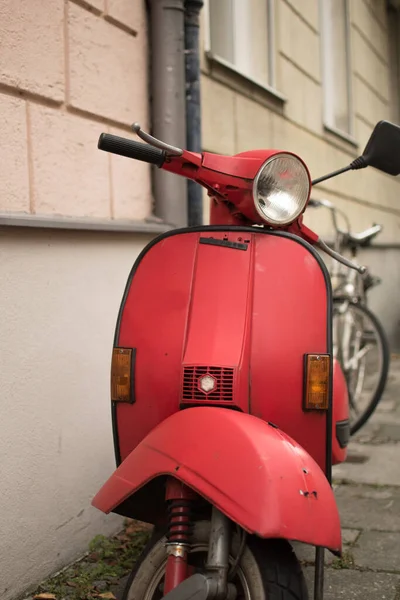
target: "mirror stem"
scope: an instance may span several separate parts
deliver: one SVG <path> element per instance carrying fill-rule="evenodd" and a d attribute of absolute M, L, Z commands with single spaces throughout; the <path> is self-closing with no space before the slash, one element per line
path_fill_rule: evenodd
<path fill-rule="evenodd" d="M 356 158 L 350 165 L 345 167 L 330 173 L 330 174 L 320 177 L 311 181 L 313 186 L 321 182 L 339 175 L 350 170 L 355 170 L 364 168 L 368 166 L 363 156 Z"/>
<path fill-rule="evenodd" d="M 349 165 L 336 171 L 330 173 L 330 174 L 320 177 L 311 181 L 313 186 L 321 182 L 334 177 L 348 171 L 352 169 L 351 165 Z"/>

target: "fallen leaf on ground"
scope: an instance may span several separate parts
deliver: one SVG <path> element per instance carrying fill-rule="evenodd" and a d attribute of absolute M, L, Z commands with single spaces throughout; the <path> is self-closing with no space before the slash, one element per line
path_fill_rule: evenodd
<path fill-rule="evenodd" d="M 87 558 L 90 561 L 97 562 L 100 558 L 100 554 L 96 552 L 92 552 L 94 553 L 90 553 Z"/>
<path fill-rule="evenodd" d="M 125 534 L 129 535 L 133 535 L 139 532 L 149 531 L 151 529 L 151 525 L 138 521 L 133 520 L 129 523 L 125 529 Z"/>
<path fill-rule="evenodd" d="M 112 592 L 104 592 L 106 593 L 99 594 L 98 597 L 100 598 L 112 600 L 117 600 L 115 596 Z"/>
<path fill-rule="evenodd" d="M 56 596 L 54 594 L 50 593 L 40 593 L 42 594 L 35 595 L 33 599 L 34 600 L 57 600 Z"/>

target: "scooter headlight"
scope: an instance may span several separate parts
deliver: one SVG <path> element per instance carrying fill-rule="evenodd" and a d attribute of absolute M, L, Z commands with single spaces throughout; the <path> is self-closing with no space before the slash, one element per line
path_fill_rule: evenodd
<path fill-rule="evenodd" d="M 283 226 L 292 223 L 303 212 L 309 197 L 311 186 L 309 174 L 305 165 L 297 156 L 286 153 L 279 153 L 268 159 L 262 166 L 254 179 L 253 188 L 253 197 L 256 209 L 261 218 L 272 225 Z"/>

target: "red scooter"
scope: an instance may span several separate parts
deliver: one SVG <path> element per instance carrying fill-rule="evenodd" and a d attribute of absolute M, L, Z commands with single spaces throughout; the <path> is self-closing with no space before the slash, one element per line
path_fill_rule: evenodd
<path fill-rule="evenodd" d="M 93 499 L 93 505 L 105 513 L 112 512 L 154 524 L 154 534 L 130 577 L 124 596 L 125 600 L 291 600 L 308 598 L 304 575 L 289 542 L 295 540 L 316 546 L 315 599 L 322 600 L 324 547 L 339 555 L 341 551 L 341 527 L 331 483 L 331 465 L 345 460 L 349 431 L 347 389 L 340 367 L 332 361 L 332 294 L 328 272 L 315 246 L 355 269 L 363 270 L 333 251 L 302 222 L 312 185 L 346 171 L 372 166 L 392 175 L 400 174 L 400 128 L 383 120 L 375 128 L 362 156 L 346 167 L 312 182 L 306 164 L 292 152 L 273 150 L 248 151 L 230 157 L 207 153 L 197 154 L 167 145 L 142 131 L 137 123 L 132 128 L 146 144 L 102 133 L 99 149 L 146 162 L 204 185 L 211 199 L 210 226 L 174 230 L 157 237 L 140 254 L 129 276 L 117 322 L 112 359 L 111 380 L 112 413 L 117 469 Z"/>

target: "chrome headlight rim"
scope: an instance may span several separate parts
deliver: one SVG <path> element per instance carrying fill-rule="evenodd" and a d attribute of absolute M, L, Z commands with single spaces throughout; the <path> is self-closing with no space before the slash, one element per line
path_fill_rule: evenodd
<path fill-rule="evenodd" d="M 259 216 L 262 218 L 263 222 L 272 226 L 281 227 L 287 226 L 293 223 L 304 211 L 307 205 L 310 196 L 311 188 L 311 181 L 308 169 L 303 160 L 295 154 L 288 152 L 278 152 L 267 159 L 260 167 L 254 179 L 253 184 L 252 192 L 254 205 Z M 299 208 L 294 215 L 284 221 L 278 221 L 269 217 L 268 218 L 258 204 L 257 196 L 258 182 L 266 166 L 280 158 L 288 158 L 297 161 L 298 165 L 302 168 L 306 177 L 308 185 L 308 189 L 305 200 L 302 206 L 300 204 Z"/>

